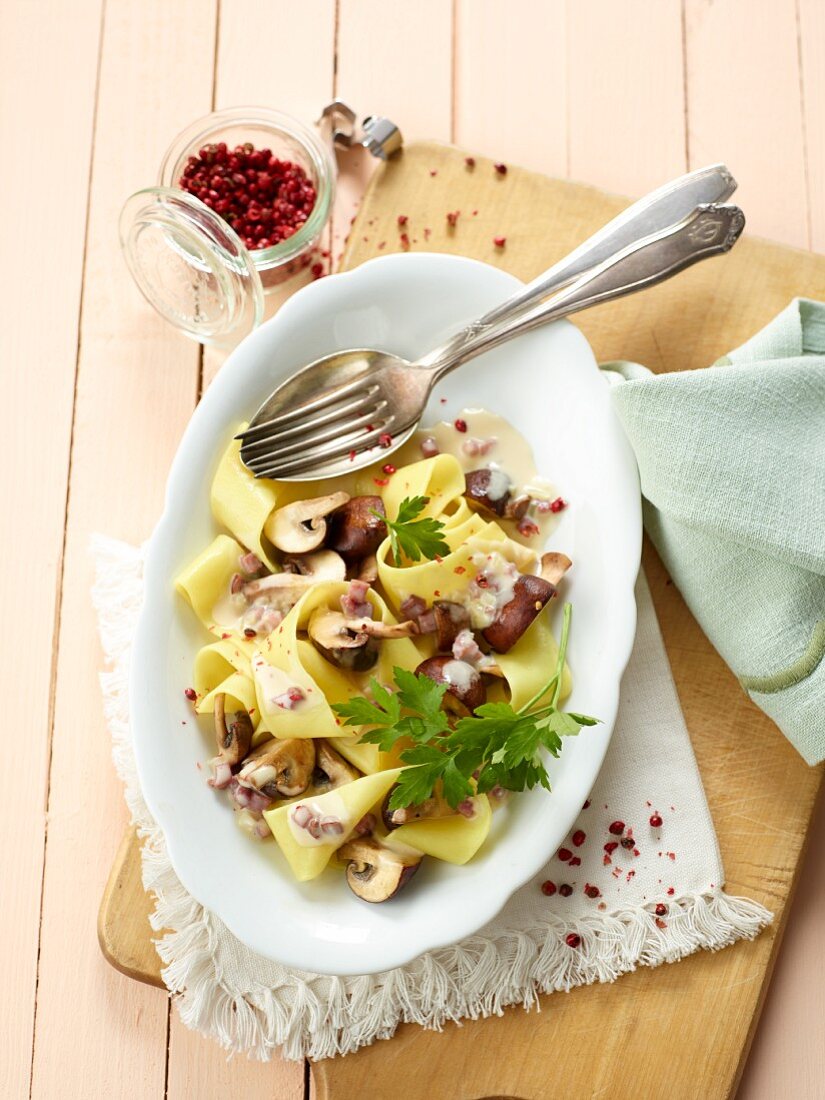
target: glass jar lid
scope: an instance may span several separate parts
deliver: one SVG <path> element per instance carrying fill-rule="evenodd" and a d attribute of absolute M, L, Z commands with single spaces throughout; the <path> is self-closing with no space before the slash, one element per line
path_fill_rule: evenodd
<path fill-rule="evenodd" d="M 248 250 L 229 224 L 196 197 L 173 187 L 153 187 L 135 193 L 125 203 L 119 221 L 120 240 L 129 270 L 147 301 L 166 319 L 191 338 L 208 345 L 229 346 L 250 332 L 263 318 L 264 294 L 261 279 Z"/>

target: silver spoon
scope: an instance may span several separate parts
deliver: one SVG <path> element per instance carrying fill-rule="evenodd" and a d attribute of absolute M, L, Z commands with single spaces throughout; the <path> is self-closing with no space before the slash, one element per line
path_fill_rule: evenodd
<path fill-rule="evenodd" d="M 524 291 L 493 312 L 499 317 L 490 322 L 488 314 L 413 364 L 389 353 L 368 349 L 339 352 L 311 363 L 278 387 L 258 412 L 242 437 L 241 458 L 256 476 L 300 481 L 338 475 L 367 466 L 403 444 L 418 424 L 433 386 L 448 372 L 477 355 L 535 327 L 660 282 L 697 261 L 730 250 L 744 227 L 744 215 L 736 206 L 702 205 L 680 221 L 624 246 L 582 274 L 549 301 L 524 309 Z"/>

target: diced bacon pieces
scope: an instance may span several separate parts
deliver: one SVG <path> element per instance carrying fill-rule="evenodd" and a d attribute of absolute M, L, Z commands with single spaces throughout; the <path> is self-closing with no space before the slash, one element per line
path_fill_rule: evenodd
<path fill-rule="evenodd" d="M 357 579 L 350 581 L 347 593 L 341 596 L 340 601 L 343 613 L 348 619 L 367 618 L 373 618 L 373 608 L 367 597 L 370 587 L 369 582 Z"/>

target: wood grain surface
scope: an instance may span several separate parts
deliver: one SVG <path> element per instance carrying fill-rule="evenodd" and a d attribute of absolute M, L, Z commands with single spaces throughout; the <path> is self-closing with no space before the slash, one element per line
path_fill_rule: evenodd
<path fill-rule="evenodd" d="M 697 626 L 651 548 L 646 548 L 645 565 L 720 841 L 730 892 L 756 898 L 775 911 L 776 924 L 753 943 L 739 944 L 721 954 L 702 953 L 676 966 L 639 971 L 614 983 L 543 998 L 541 1015 L 512 1009 L 499 1018 L 448 1027 L 438 1035 L 415 1026 L 403 1026 L 395 1038 L 344 1058 L 319 1063 L 312 1068 L 318 1100 L 345 1100 L 370 1083 L 364 1097 L 388 1097 L 399 1072 L 409 1079 L 404 1092 L 412 1100 L 439 1100 L 501 1094 L 536 1100 L 550 1095 L 548 1060 L 571 1100 L 607 1092 L 618 1100 L 669 1095 L 727 1099 L 738 1083 L 780 939 L 823 770 L 807 768 L 767 718 L 752 705 Z M 344 268 L 401 247 L 397 216 L 406 213 L 412 246 L 471 255 L 500 265 L 528 280 L 621 209 L 624 201 L 587 187 L 551 180 L 512 167 L 503 180 L 483 158 L 468 170 L 461 152 L 445 146 L 418 144 L 378 171 L 351 232 Z M 798 285 L 814 296 L 825 295 L 825 259 L 754 240 L 743 240 L 729 257 L 697 266 L 678 279 L 628 301 L 598 308 L 577 318 L 601 360 L 623 352 L 662 372 L 707 364 L 768 321 Z M 100 914 L 101 943 L 115 965 L 134 976 L 138 960 L 145 981 L 159 982 L 158 960 L 151 950 L 137 868 L 137 844 L 129 837 L 119 856 Z M 575 1037 L 600 1035 L 601 1039 L 583 1062 Z M 626 1035 L 644 1034 L 644 1045 L 628 1060 Z M 457 229 L 448 229 L 445 214 L 461 208 Z M 495 249 L 492 237 L 500 232 L 508 238 L 505 250 Z"/>
<path fill-rule="evenodd" d="M 0 914 L 4 994 L 0 1002 L 0 1097 L 68 1095 L 157 1100 L 167 1095 L 299 1098 L 306 1089 L 301 1067 L 231 1062 L 213 1044 L 183 1031 L 163 991 L 136 984 L 107 966 L 95 943 L 96 908 L 127 817 L 109 755 L 96 680 L 99 653 L 88 595 L 87 537 L 93 529 L 139 542 L 159 513 L 166 470 L 191 410 L 220 363 L 157 321 L 130 283 L 117 250 L 118 207 L 131 191 L 155 182 L 161 156 L 177 130 L 215 105 L 259 102 L 313 119 L 331 93 L 352 97 L 356 110 L 394 115 L 408 139 L 448 139 L 499 159 L 635 195 L 712 156 L 728 159 L 738 176 L 751 231 L 825 252 L 825 8 L 820 0 L 666 0 L 450 0 L 412 5 L 402 0 L 267 0 L 185 0 L 173 5 L 151 0 L 6 0 L 0 11 L 0 140 L 5 153 L 0 192 L 4 215 L 3 322 L 0 328 L 0 387 L 5 413 L 6 457 L 0 465 L 0 498 L 22 534 L 1 543 L 0 600 L 9 628 L 0 637 L 15 718 L 25 743 L 4 796 L 0 854 L 4 877 Z M 771 1100 L 785 1092 L 809 1100 L 825 1077 L 825 961 L 820 916 L 825 897 L 823 809 L 740 1096 L 745 1100 Z M 346 156 L 331 231 L 335 260 L 374 164 L 371 157 Z M 654 341 L 641 332 L 634 344 L 644 353 Z"/>

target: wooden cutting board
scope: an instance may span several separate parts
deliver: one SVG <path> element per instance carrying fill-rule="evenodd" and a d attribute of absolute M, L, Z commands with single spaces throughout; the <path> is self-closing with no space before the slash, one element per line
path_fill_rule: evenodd
<path fill-rule="evenodd" d="M 548 1098 L 562 1092 L 568 1100 L 601 1095 L 617 1100 L 673 1096 L 719 1100 L 733 1095 L 744 1064 L 783 929 L 823 768 L 809 769 L 774 726 L 748 699 L 698 627 L 649 544 L 644 563 L 717 831 L 730 892 L 754 898 L 775 911 L 775 924 L 752 943 L 741 943 L 718 954 L 701 952 L 676 965 L 641 969 L 614 982 L 543 997 L 541 1013 L 510 1009 L 503 1016 L 431 1032 L 404 1024 L 392 1040 L 312 1067 L 316 1100 L 380 1100 L 403 1093 L 405 1100 L 469 1100 L 484 1097 Z M 468 167 L 463 152 L 440 145 L 418 143 L 376 173 L 353 225 L 341 266 L 349 269 L 378 254 L 402 250 L 406 231 L 410 249 L 462 253 L 501 267 L 526 280 L 536 276 L 623 208 L 627 201 L 582 185 L 553 180 L 513 167 L 501 176 L 485 158 Z M 825 258 L 745 237 L 728 257 L 705 262 L 666 284 L 620 302 L 590 310 L 576 319 L 600 360 L 629 357 L 659 372 L 705 366 L 764 326 L 795 294 L 825 299 Z M 163 985 L 147 919 L 151 905 L 141 886 L 137 839 L 128 833 L 120 849 L 100 908 L 100 945 L 110 963 L 137 980 Z M 454 229 L 445 215 L 460 211 Z M 503 249 L 493 244 L 498 235 L 507 238 Z M 401 230 L 398 215 L 409 218 Z"/>

